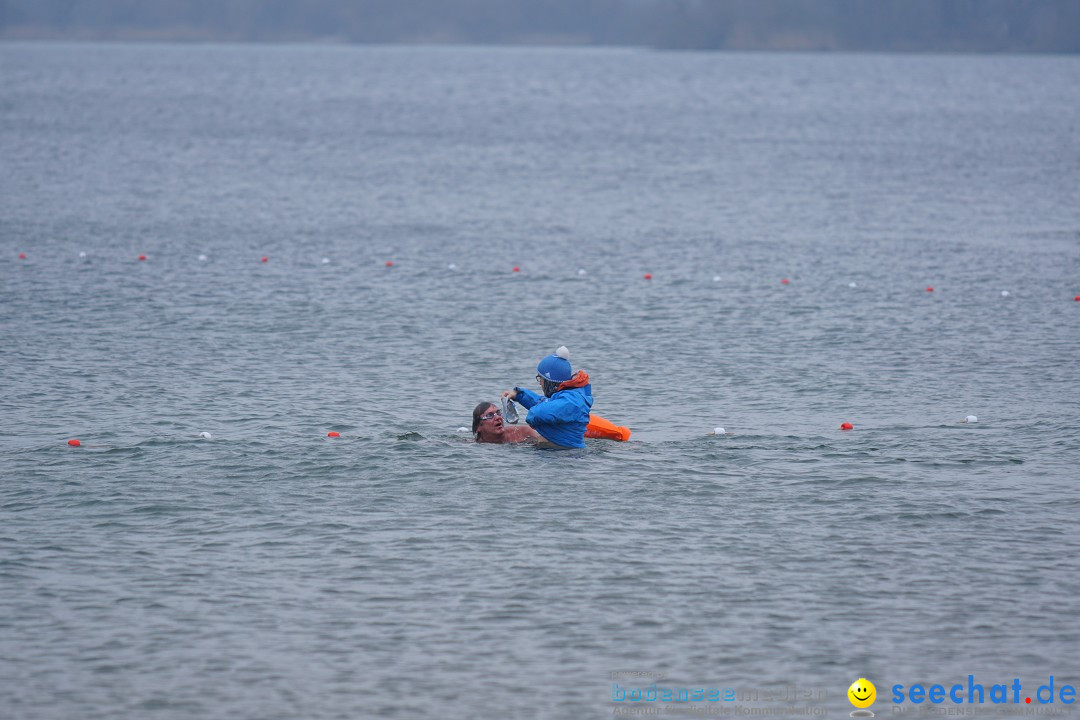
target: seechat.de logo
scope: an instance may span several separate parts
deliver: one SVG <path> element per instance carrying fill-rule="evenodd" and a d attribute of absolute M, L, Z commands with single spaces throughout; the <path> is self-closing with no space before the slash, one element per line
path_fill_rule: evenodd
<path fill-rule="evenodd" d="M 906 687 L 902 684 L 892 685 L 892 702 L 897 705 L 908 701 L 913 704 L 920 705 L 925 702 L 935 705 L 946 703 L 959 705 L 966 704 L 983 704 L 987 702 L 997 705 L 1009 704 L 1042 705 L 1058 703 L 1062 705 L 1072 705 L 1076 699 L 1076 689 L 1071 685 L 1058 685 L 1056 694 L 1054 677 L 1050 676 L 1048 684 L 1040 685 L 1033 694 L 1030 690 L 1030 684 L 1026 691 L 1019 678 L 1014 678 L 1010 685 L 1002 684 L 985 685 L 976 682 L 974 675 L 969 675 L 967 685 L 959 683 L 951 685 L 917 683 Z"/>

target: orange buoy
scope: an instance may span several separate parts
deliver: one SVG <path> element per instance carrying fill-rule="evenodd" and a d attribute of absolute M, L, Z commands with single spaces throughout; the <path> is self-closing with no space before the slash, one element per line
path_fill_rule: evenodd
<path fill-rule="evenodd" d="M 331 431 L 327 433 L 327 437 L 336 438 L 336 437 L 340 437 L 340 433 L 336 431 Z"/>
<path fill-rule="evenodd" d="M 848 422 L 843 422 L 840 426 L 841 431 L 842 430 L 853 430 L 853 426 L 852 423 Z"/>
<path fill-rule="evenodd" d="M 612 422 L 602 417 L 591 413 L 585 434 L 585 438 L 609 439 L 619 441 L 628 441 L 632 433 L 630 429 L 622 426 L 617 426 Z"/>
<path fill-rule="evenodd" d="M 81 446 L 81 444 L 80 440 L 76 439 L 71 439 L 67 441 L 68 446 L 77 447 Z"/>

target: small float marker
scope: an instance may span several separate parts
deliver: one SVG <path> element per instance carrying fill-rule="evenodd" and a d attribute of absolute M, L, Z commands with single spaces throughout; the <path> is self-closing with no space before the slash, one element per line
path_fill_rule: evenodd
<path fill-rule="evenodd" d="M 716 275 L 718 276 L 712 276 L 712 282 L 716 283 L 721 281 L 721 276 Z"/>
<path fill-rule="evenodd" d="M 1080 295 L 1078 295 L 1074 297 L 1074 301 L 1079 302 L 1080 302 Z"/>
<path fill-rule="evenodd" d="M 782 283 L 780 284 L 786 285 L 790 284 L 790 280 L 787 278 L 782 278 L 780 282 Z"/>
<path fill-rule="evenodd" d="M 577 273 L 580 276 L 584 276 L 588 273 L 587 272 L 584 268 L 580 268 Z"/>
<path fill-rule="evenodd" d="M 141 261 L 145 261 L 147 260 L 147 256 L 145 254 L 141 254 L 138 256 L 138 260 Z"/>
<path fill-rule="evenodd" d="M 326 257 L 323 257 L 321 260 L 321 264 L 328 264 L 330 263 L 330 259 Z"/>
<path fill-rule="evenodd" d="M 725 428 L 721 427 L 715 427 L 712 434 L 719 436 L 727 434 L 726 433 Z"/>
<path fill-rule="evenodd" d="M 27 257 L 25 253 L 20 253 L 19 252 L 18 257 L 20 260 L 25 260 Z"/>
<path fill-rule="evenodd" d="M 645 273 L 643 277 L 644 277 L 645 280 L 651 280 L 652 278 L 652 274 L 650 273 Z"/>
<path fill-rule="evenodd" d="M 466 433 L 470 432 L 469 428 L 465 427 L 458 427 L 456 431 L 456 432 L 461 433 Z"/>
<path fill-rule="evenodd" d="M 385 264 L 385 267 L 389 268 L 393 266 L 393 262 L 388 260 Z"/>
<path fill-rule="evenodd" d="M 260 260 L 260 262 L 264 263 L 268 263 L 268 256 L 262 256 Z"/>
<path fill-rule="evenodd" d="M 456 264 L 455 263 L 451 263 L 447 266 L 449 270 L 456 270 L 457 268 Z"/>
<path fill-rule="evenodd" d="M 80 251 L 79 256 L 80 259 L 84 259 L 87 257 L 87 253 L 84 251 Z"/>
<path fill-rule="evenodd" d="M 929 285 L 926 289 L 926 292 L 930 293 L 934 292 L 934 287 L 930 286 Z"/>
<path fill-rule="evenodd" d="M 514 266 L 511 272 L 518 273 L 520 272 L 520 267 L 518 266 Z"/>
<path fill-rule="evenodd" d="M 1001 297 L 1008 297 L 1010 293 L 1009 292 L 1009 291 L 1004 290 L 1002 291 L 1001 292 Z"/>
<path fill-rule="evenodd" d="M 80 440 L 76 439 L 69 439 L 67 442 L 68 445 L 73 447 L 77 447 L 81 446 L 81 444 Z"/>
<path fill-rule="evenodd" d="M 197 257 L 200 262 L 204 262 L 208 259 L 206 255 L 205 254 L 201 254 Z"/>
<path fill-rule="evenodd" d="M 335 438 L 340 437 L 340 433 L 336 431 L 331 431 L 327 433 L 327 437 L 331 438 Z"/>
<path fill-rule="evenodd" d="M 852 423 L 848 422 L 843 422 L 840 426 L 841 431 L 842 430 L 853 430 L 853 426 Z"/>
<path fill-rule="evenodd" d="M 203 439 L 208 440 L 212 439 L 212 437 L 211 433 L 204 431 L 199 433 L 199 437 Z"/>
<path fill-rule="evenodd" d="M 850 282 L 848 285 L 849 288 L 857 288 L 857 283 L 853 281 L 854 282 Z"/>
<path fill-rule="evenodd" d="M 972 415 L 968 415 L 962 422 L 969 424 L 974 424 L 978 422 L 977 416 Z"/>

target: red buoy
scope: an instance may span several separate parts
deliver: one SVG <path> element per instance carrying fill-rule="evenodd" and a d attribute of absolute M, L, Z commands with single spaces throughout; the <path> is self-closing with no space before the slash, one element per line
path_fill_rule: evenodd
<path fill-rule="evenodd" d="M 138 260 L 141 261 L 145 261 L 147 260 L 147 256 L 145 254 L 141 254 L 138 256 Z"/>
<path fill-rule="evenodd" d="M 263 263 L 267 263 L 268 261 L 268 256 L 262 256 L 261 258 L 261 262 Z"/>
<path fill-rule="evenodd" d="M 520 267 L 518 266 L 514 266 L 512 270 L 512 272 L 516 273 L 520 272 Z"/>
<path fill-rule="evenodd" d="M 336 437 L 340 437 L 340 433 L 336 431 L 331 431 L 327 433 L 327 437 L 336 438 Z"/>
<path fill-rule="evenodd" d="M 781 284 L 786 285 L 790 284 L 790 280 L 787 278 L 782 278 L 781 280 Z"/>
<path fill-rule="evenodd" d="M 76 439 L 71 439 L 67 441 L 68 446 L 77 447 L 81 446 L 81 444 L 80 440 Z"/>
<path fill-rule="evenodd" d="M 385 265 L 388 269 L 389 268 L 393 266 L 393 262 L 391 261 L 386 261 Z"/>
<path fill-rule="evenodd" d="M 930 286 L 929 285 L 926 289 L 926 292 L 930 292 L 930 293 L 934 292 L 934 287 Z"/>
<path fill-rule="evenodd" d="M 652 274 L 650 273 L 645 273 L 644 278 L 644 279 L 649 280 L 653 279 L 652 278 Z"/>
<path fill-rule="evenodd" d="M 25 253 L 20 253 L 19 252 L 18 257 L 21 260 L 25 260 L 27 256 L 26 255 Z"/>
<path fill-rule="evenodd" d="M 1078 295 L 1074 297 L 1074 301 L 1079 302 L 1080 302 L 1080 295 Z"/>
<path fill-rule="evenodd" d="M 843 422 L 840 426 L 841 431 L 842 430 L 853 430 L 853 425 L 849 422 Z"/>

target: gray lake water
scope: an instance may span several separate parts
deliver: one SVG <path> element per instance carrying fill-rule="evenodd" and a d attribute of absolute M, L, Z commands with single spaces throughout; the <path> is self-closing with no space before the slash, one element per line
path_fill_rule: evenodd
<path fill-rule="evenodd" d="M 877 716 L 891 715 L 890 686 L 939 683 L 1078 683 L 1080 564 L 1080 192 L 1080 58 L 668 53 L 628 50 L 4 44 L 0 47 L 0 716 L 7 718 L 589 718 L 623 709 L 613 685 L 757 688 L 819 687 L 813 711 L 845 718 L 848 685 L 863 676 L 878 685 Z M 563 343 L 592 378 L 598 413 L 634 429 L 631 443 L 592 441 L 584 452 L 473 444 L 461 432 L 475 403 L 532 380 L 536 361 Z M 637 708 L 730 712 L 733 703 L 652 703 Z"/>

